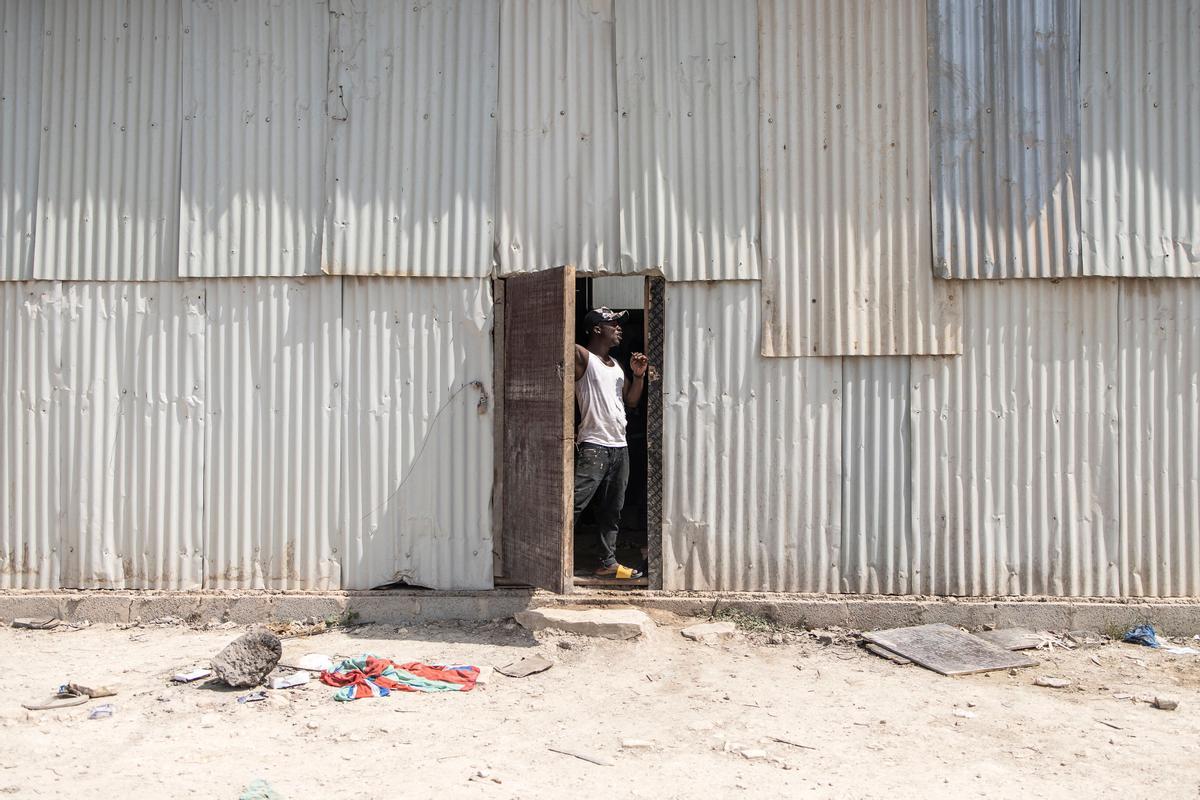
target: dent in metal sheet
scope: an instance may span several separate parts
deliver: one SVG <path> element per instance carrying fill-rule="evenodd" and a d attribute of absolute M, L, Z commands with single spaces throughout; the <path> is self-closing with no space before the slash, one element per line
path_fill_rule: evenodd
<path fill-rule="evenodd" d="M 59 402 L 64 426 L 61 450 L 63 515 L 62 587 L 85 589 L 200 589 L 203 581 L 202 515 L 204 463 L 204 287 L 198 283 L 75 282 L 64 284 L 63 361 Z"/>
<path fill-rule="evenodd" d="M 912 367 L 913 526 L 916 536 L 914 592 L 951 595 L 1032 594 L 1091 596 L 1119 594 L 1117 331 L 1117 287 L 1115 281 L 1024 281 L 964 283 L 964 354 L 957 358 L 913 358 Z"/>
<path fill-rule="evenodd" d="M 500 4 L 489 0 L 446 0 L 436 3 L 398 3 L 387 0 L 333 0 L 336 61 L 330 87 L 330 141 L 326 183 L 328 200 L 322 269 L 330 274 L 480 277 L 490 274 L 492 261 L 497 80 Z"/>
<path fill-rule="evenodd" d="M 1195 135 L 1200 96 L 1200 0 L 1163 0 L 1134 3 L 1118 0 L 1093 0 L 1083 3 L 1081 60 L 1082 228 L 1084 273 L 1130 277 L 1200 277 L 1200 136 Z"/>
<path fill-rule="evenodd" d="M 663 541 L 664 588 L 672 590 L 767 591 L 837 591 L 841 584 L 840 572 L 842 460 L 841 431 L 841 359 L 762 359 L 753 334 L 759 324 L 759 284 L 752 282 L 708 283 L 668 283 L 664 366 Z"/>
<path fill-rule="evenodd" d="M 934 269 L 940 278 L 1066 277 L 1080 273 L 1078 148 L 1079 116 L 1079 0 L 928 0 L 931 168 Z"/>
<path fill-rule="evenodd" d="M 760 136 L 763 225 L 763 354 L 769 356 L 884 355 L 959 353 L 961 312 L 954 285 L 934 280 L 931 269 L 926 78 L 926 31 L 924 3 L 913 0 L 792 2 L 764 0 L 760 3 Z"/>
<path fill-rule="evenodd" d="M 677 281 L 758 279 L 759 222 L 757 82 L 757 8 L 754 0 L 616 0 L 616 69 L 618 113 L 621 273 L 657 271 Z"/>
<path fill-rule="evenodd" d="M 61 587 L 63 546 L 62 441 L 64 428 L 61 398 L 62 332 L 60 321 L 64 308 L 61 283 L 0 282 L 0 406 L 5 410 L 0 416 L 0 589 L 55 589 Z"/>
<path fill-rule="evenodd" d="M 42 138 L 38 169 L 37 234 L 34 245 L 35 278 L 83 280 L 166 280 L 177 276 L 181 115 L 180 106 L 181 0 L 47 0 L 43 57 Z"/>
<path fill-rule="evenodd" d="M 0 280 L 21 280 L 31 278 L 41 129 L 40 120 L 44 3 L 40 0 L 0 0 Z"/>
<path fill-rule="evenodd" d="M 295 276 L 320 273 L 320 242 L 324 201 L 325 106 L 329 36 L 328 4 L 323 0 L 284 3 L 279 0 L 213 0 L 184 5 L 181 227 L 179 261 L 181 275 L 198 277 Z"/>
<path fill-rule="evenodd" d="M 617 223 L 617 127 L 612 0 L 504 0 L 501 20 L 498 187 L 500 215 L 497 258 L 501 272 L 514 273 L 572 264 L 582 272 L 614 272 L 621 269 Z"/>
<path fill-rule="evenodd" d="M 491 297 L 487 280 L 346 279 L 343 325 L 347 399 L 344 420 L 344 544 L 341 558 L 344 588 L 363 589 L 397 581 L 438 589 L 491 588 L 492 399 Z"/>
<path fill-rule="evenodd" d="M 1200 281 L 1120 281 L 1121 508 L 1122 518 L 1122 594 L 1129 596 L 1195 596 L 1200 593 Z"/>
<path fill-rule="evenodd" d="M 205 587 L 210 588 L 333 589 L 340 586 L 338 501 L 341 475 L 342 376 L 340 342 L 342 286 L 337 278 L 238 280 L 206 281 L 208 327 L 206 332 L 208 411 L 205 423 Z"/>

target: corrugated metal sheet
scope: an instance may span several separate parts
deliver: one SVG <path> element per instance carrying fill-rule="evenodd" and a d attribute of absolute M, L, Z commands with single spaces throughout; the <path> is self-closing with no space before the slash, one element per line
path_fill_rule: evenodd
<path fill-rule="evenodd" d="M 616 272 L 624 266 L 618 256 L 617 199 L 617 125 L 612 0 L 505 0 L 502 9 L 499 84 L 499 222 L 497 258 L 501 272 L 512 273 L 572 264 L 584 272 Z"/>
<path fill-rule="evenodd" d="M 664 367 L 663 547 L 664 551 L 664 589 L 706 590 L 836 591 L 840 585 L 842 447 L 841 442 L 841 361 L 837 359 L 762 359 L 753 332 L 759 328 L 759 284 L 751 282 L 668 284 Z"/>
<path fill-rule="evenodd" d="M 62 410 L 61 403 L 62 335 L 59 320 L 63 312 L 62 289 L 59 283 L 28 283 L 0 282 L 0 408 L 5 409 L 0 416 L 0 589 L 51 589 L 61 587 L 62 511 Z"/>
<path fill-rule="evenodd" d="M 954 285 L 933 280 L 931 264 L 924 3 L 913 0 L 792 2 L 761 1 L 760 111 L 763 230 L 763 354 L 770 356 L 829 355 L 892 355 L 960 352 L 961 311 Z"/>
<path fill-rule="evenodd" d="M 842 359 L 842 519 L 840 557 L 841 578 L 839 592 L 900 594 L 912 591 L 913 555 L 916 549 L 911 520 L 911 499 L 912 481 L 910 422 L 909 357 L 848 358 Z"/>
<path fill-rule="evenodd" d="M 44 7 L 42 0 L 0 0 L 0 280 L 18 280 L 32 277 L 32 258 L 40 141 L 41 77 Z"/>
<path fill-rule="evenodd" d="M 758 279 L 759 218 L 757 84 L 757 9 L 754 0 L 616 0 L 616 59 L 619 147 L 621 272 L 661 270 L 668 279 L 677 281 Z"/>
<path fill-rule="evenodd" d="M 34 274 L 36 278 L 86 280 L 156 280 L 173 278 L 177 275 L 179 197 L 181 0 L 46 0 L 43 69 L 42 139 L 38 174 L 37 233 L 34 249 Z"/>
<path fill-rule="evenodd" d="M 331 274 L 481 277 L 490 273 L 493 241 L 494 175 L 500 4 L 486 0 L 446 0 L 436 3 L 397 3 L 386 0 L 335 0 L 336 73 L 331 79 L 329 106 L 331 137 L 323 269 Z"/>
<path fill-rule="evenodd" d="M 1181 277 L 1200 277 L 1200 137 L 1195 135 L 1200 99 L 1200 0 L 1162 0 L 1134 3 L 1118 0 L 1093 0 L 1083 3 L 1081 59 L 1082 228 L 1084 273 L 1095 275 Z"/>
<path fill-rule="evenodd" d="M 933 255 L 936 274 L 945 278 L 1063 277 L 1080 274 L 1079 217 L 1079 0 L 928 0 L 928 17 Z"/>
<path fill-rule="evenodd" d="M 180 274 L 199 277 L 320 275 L 320 242 L 324 205 L 325 102 L 327 87 L 329 14 L 326 0 L 202 0 L 184 6 L 181 229 L 179 247 Z"/>
<path fill-rule="evenodd" d="M 58 490 L 63 505 L 61 585 L 70 588 L 155 589 L 201 589 L 203 573 L 204 383 L 204 288 L 200 283 L 65 283 L 61 317 L 62 367 L 56 401 L 63 425 L 61 458 L 62 482 Z"/>
<path fill-rule="evenodd" d="M 1200 282 L 1146 281 L 1122 281 L 1120 287 L 1121 320 L 1120 329 L 1122 568 L 1122 593 L 1130 595 L 1193 596 L 1200 594 Z"/>
<path fill-rule="evenodd" d="M 335 278 L 272 280 L 237 279 L 207 282 L 206 377 L 208 413 L 205 424 L 205 588 L 330 589 L 340 586 L 338 500 L 341 481 L 342 360 L 340 351 L 341 281 Z"/>
<path fill-rule="evenodd" d="M 396 581 L 435 588 L 490 588 L 492 584 L 491 494 L 493 461 L 491 294 L 487 280 L 347 279 L 345 289 L 346 413 L 344 419 L 345 544 L 342 551 L 344 588 L 363 589 Z"/>
<path fill-rule="evenodd" d="M 914 592 L 957 595 L 1019 594 L 1112 595 L 1120 591 L 1117 351 L 1117 282 L 1080 280 L 1063 282 L 1025 281 L 964 284 L 964 355 L 960 358 L 921 358 L 912 360 L 913 527 L 919 534 L 913 569 Z"/>

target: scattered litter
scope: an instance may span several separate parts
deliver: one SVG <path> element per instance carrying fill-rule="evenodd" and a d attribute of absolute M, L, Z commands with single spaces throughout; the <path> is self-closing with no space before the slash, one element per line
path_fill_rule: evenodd
<path fill-rule="evenodd" d="M 272 689 L 285 689 L 297 687 L 307 684 L 311 678 L 310 672 L 300 670 L 289 675 L 279 676 L 270 679 L 268 686 Z"/>
<path fill-rule="evenodd" d="M 68 691 L 65 685 L 59 688 L 58 692 L 46 699 L 22 704 L 23 708 L 34 711 L 39 710 L 50 710 L 81 705 L 87 702 L 90 698 L 85 695 L 74 694 Z"/>
<path fill-rule="evenodd" d="M 601 766 L 614 766 L 613 762 L 602 757 L 580 752 L 552 747 L 547 747 L 548 751 L 569 756 Z"/>
<path fill-rule="evenodd" d="M 1157 709 L 1171 711 L 1178 709 L 1179 702 L 1177 699 L 1159 696 L 1153 699 L 1152 706 Z"/>
<path fill-rule="evenodd" d="M 111 704 L 103 704 L 93 709 L 89 714 L 88 719 L 92 720 L 97 719 L 102 719 L 111 717 L 115 711 L 115 706 Z"/>
<path fill-rule="evenodd" d="M 1129 643 L 1155 648 L 1160 648 L 1161 644 L 1152 625 L 1146 624 L 1142 624 L 1132 628 L 1124 634 L 1122 641 Z"/>
<path fill-rule="evenodd" d="M 371 697 L 387 696 L 394 690 L 413 692 L 440 692 L 469 691 L 474 688 L 479 671 L 477 667 L 465 665 L 448 666 L 432 665 L 415 662 L 399 664 L 369 654 L 357 658 L 344 660 L 335 670 L 323 672 L 319 679 L 327 685 L 340 687 L 333 697 L 338 701 L 349 701 Z"/>
<path fill-rule="evenodd" d="M 498 784 L 502 784 L 502 780 L 492 775 L 489 770 L 479 770 L 469 779 L 473 781 L 489 781 Z"/>
<path fill-rule="evenodd" d="M 946 624 L 924 625 L 864 633 L 863 638 L 922 666 L 944 675 L 963 675 L 1017 667 L 1033 666 L 1035 662 L 1022 655 L 1014 653 Z"/>
<path fill-rule="evenodd" d="M 1104 725 L 1116 730 L 1122 730 L 1124 729 L 1120 726 L 1114 723 L 1104 720 L 1096 720 Z"/>
<path fill-rule="evenodd" d="M 1034 681 L 1035 685 L 1048 688 L 1061 689 L 1067 688 L 1071 685 L 1071 681 L 1065 678 L 1046 676 L 1040 676 Z"/>
<path fill-rule="evenodd" d="M 104 686 L 94 687 L 90 687 L 75 683 L 68 683 L 65 688 L 66 692 L 71 694 L 83 696 L 93 699 L 114 696 L 117 694 L 116 690 Z"/>
<path fill-rule="evenodd" d="M 332 670 L 335 666 L 332 658 L 323 654 L 315 653 L 311 653 L 305 655 L 296 662 L 295 668 L 312 673 L 318 673 Z"/>
<path fill-rule="evenodd" d="M 172 676 L 172 681 L 179 683 L 188 683 L 212 676 L 212 671 L 207 669 L 200 668 L 196 668 L 189 671 L 178 673 Z"/>
<path fill-rule="evenodd" d="M 284 800 L 283 796 L 279 794 L 263 779 L 256 779 L 243 791 L 237 800 Z"/>
<path fill-rule="evenodd" d="M 1066 638 L 1078 646 L 1083 647 L 1093 647 L 1100 646 L 1106 643 L 1108 638 L 1095 631 L 1089 630 L 1076 630 L 1067 633 Z"/>
<path fill-rule="evenodd" d="M 1025 628 L 1006 628 L 1002 629 L 981 631 L 973 634 L 978 637 L 1010 651 L 1016 651 L 1041 647 L 1051 641 L 1053 637 L 1035 632 Z"/>
<path fill-rule="evenodd" d="M 260 690 L 237 697 L 237 703 L 242 704 L 264 701 L 268 699 L 268 693 L 264 690 Z"/>
<path fill-rule="evenodd" d="M 911 665 L 912 661 L 888 650 L 881 646 L 871 642 L 864 642 L 864 646 L 869 652 L 893 662 L 899 665 Z"/>
<path fill-rule="evenodd" d="M 50 630 L 55 628 L 62 624 L 61 620 L 57 618 L 17 618 L 12 621 L 12 627 L 19 628 L 37 630 Z"/>
<path fill-rule="evenodd" d="M 758 760 L 765 759 L 768 755 L 766 751 L 762 749 L 752 748 L 741 750 L 740 754 L 744 758 L 751 760 Z"/>
<path fill-rule="evenodd" d="M 954 714 L 955 717 L 966 719 L 973 719 L 977 717 L 976 713 L 968 710 L 960 709 L 955 709 Z"/>
<path fill-rule="evenodd" d="M 554 663 L 542 657 L 534 655 L 503 666 L 496 667 L 496 671 L 503 675 L 514 678 L 523 678 L 546 671 L 552 667 Z"/>
<path fill-rule="evenodd" d="M 1177 647 L 1167 647 L 1163 648 L 1165 652 L 1176 655 L 1200 655 L 1200 649 L 1184 646 Z"/>
<path fill-rule="evenodd" d="M 771 741 L 802 749 L 813 750 L 817 750 L 817 748 L 815 747 L 799 743 L 785 738 L 771 736 L 767 738 Z"/>

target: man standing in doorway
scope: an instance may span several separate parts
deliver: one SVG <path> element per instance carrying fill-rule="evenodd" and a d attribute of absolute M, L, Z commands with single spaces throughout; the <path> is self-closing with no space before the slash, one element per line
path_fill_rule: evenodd
<path fill-rule="evenodd" d="M 649 359 L 642 353 L 633 354 L 630 361 L 632 380 L 627 381 L 624 369 L 608 353 L 621 342 L 622 330 L 618 322 L 626 312 L 615 312 L 603 307 L 588 312 L 584 318 L 588 343 L 586 348 L 576 344 L 575 373 L 576 397 L 582 419 L 578 429 L 575 467 L 574 518 L 576 525 L 582 512 L 595 497 L 601 529 L 601 566 L 595 571 L 596 576 L 628 580 L 642 578 L 643 573 L 617 563 L 615 551 L 629 473 L 629 459 L 626 437 L 626 407 L 636 407 L 642 395 Z"/>

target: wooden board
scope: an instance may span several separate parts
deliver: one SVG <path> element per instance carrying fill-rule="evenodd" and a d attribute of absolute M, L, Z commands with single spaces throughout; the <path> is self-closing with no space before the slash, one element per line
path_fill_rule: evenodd
<path fill-rule="evenodd" d="M 574 267 L 559 268 L 505 278 L 504 298 L 503 405 L 504 418 L 502 448 L 497 457 L 503 459 L 502 556 L 506 578 L 562 594 L 570 589 L 571 525 L 573 512 L 574 380 Z"/>
<path fill-rule="evenodd" d="M 1024 656 L 1004 649 L 946 624 L 925 625 L 864 633 L 863 638 L 926 668 L 944 675 L 964 675 L 1011 668 L 1033 666 L 1034 662 Z"/>
<path fill-rule="evenodd" d="M 1047 638 L 1040 634 L 1025 628 L 1008 628 L 988 631 L 982 631 L 975 633 L 978 637 L 1007 650 L 1013 651 L 1029 649 L 1034 649 L 1045 642 Z"/>

